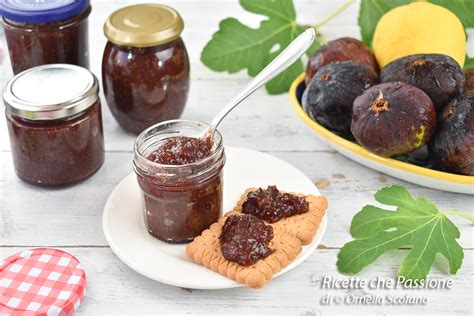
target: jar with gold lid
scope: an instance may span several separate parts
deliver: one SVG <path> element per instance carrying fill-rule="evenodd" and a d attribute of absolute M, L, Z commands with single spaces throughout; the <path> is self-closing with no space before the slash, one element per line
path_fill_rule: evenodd
<path fill-rule="evenodd" d="M 140 4 L 122 8 L 112 13 L 108 18 L 104 26 L 104 33 L 108 39 L 103 56 L 102 69 L 103 88 L 107 103 L 113 115 L 121 127 L 130 132 L 137 134 L 156 123 L 180 117 L 184 109 L 188 94 L 190 70 L 188 55 L 183 41 L 180 36 L 184 26 L 183 20 L 177 11 L 169 7 L 156 4 Z"/>

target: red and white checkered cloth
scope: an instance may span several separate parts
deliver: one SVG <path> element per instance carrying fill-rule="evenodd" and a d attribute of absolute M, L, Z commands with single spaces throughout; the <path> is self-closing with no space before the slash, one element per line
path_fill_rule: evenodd
<path fill-rule="evenodd" d="M 78 260 L 73 256 L 63 251 L 49 248 L 39 248 L 20 252 L 0 262 L 0 315 L 43 315 L 47 316 L 58 315 L 70 315 L 79 307 L 83 300 L 85 292 L 85 271 L 81 268 Z"/>

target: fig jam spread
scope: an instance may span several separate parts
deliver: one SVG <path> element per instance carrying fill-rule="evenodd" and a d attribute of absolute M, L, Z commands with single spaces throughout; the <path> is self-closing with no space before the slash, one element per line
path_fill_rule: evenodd
<path fill-rule="evenodd" d="M 145 224 L 149 233 L 153 236 L 165 242 L 176 244 L 189 242 L 218 220 L 222 213 L 223 187 L 223 168 L 225 161 L 225 155 L 221 136 L 216 131 L 212 146 L 208 145 L 206 141 L 183 135 L 196 135 L 203 127 L 202 123 L 186 121 L 175 121 L 156 124 L 139 135 L 135 144 L 135 152 L 134 167 L 139 185 L 143 194 L 143 207 Z M 178 136 L 169 137 L 171 132 Z"/>
<path fill-rule="evenodd" d="M 168 186 L 159 184 L 150 179 L 138 177 L 138 183 L 144 194 L 144 202 L 145 210 L 144 218 L 148 232 L 153 236 L 165 242 L 175 244 L 179 244 L 191 242 L 194 238 L 199 235 L 212 224 L 221 216 L 223 191 L 222 190 L 222 173 L 219 171 L 208 180 L 202 183 L 195 183 L 191 181 L 184 180 L 180 183 L 175 183 L 176 186 Z"/>
<path fill-rule="evenodd" d="M 172 137 L 165 141 L 166 142 L 148 156 L 149 161 L 150 160 L 157 163 L 171 165 L 182 165 L 197 162 L 209 156 L 211 152 L 211 147 L 209 143 L 198 138 L 190 137 L 181 136 L 177 137 Z"/>
<path fill-rule="evenodd" d="M 130 132 L 137 134 L 153 124 L 164 121 L 179 118 L 183 112 L 188 96 L 190 71 L 188 57 L 184 43 L 180 38 L 170 43 L 152 47 L 138 48 L 120 46 L 109 42 L 105 49 L 103 58 L 102 73 L 104 93 L 108 105 L 114 117 L 122 128 Z"/>
<path fill-rule="evenodd" d="M 14 167 L 17 175 L 24 180 L 31 183 L 41 185 L 65 185 L 84 179 L 97 171 L 104 162 L 104 144 L 102 120 L 97 78 L 87 69 L 75 65 L 63 64 L 52 64 L 35 67 L 24 71 L 9 80 L 4 90 L 3 97 Z"/>
<path fill-rule="evenodd" d="M 303 197 L 299 197 L 288 193 L 282 193 L 274 186 L 268 186 L 266 190 L 260 188 L 256 191 L 248 192 L 246 201 L 242 204 L 242 212 L 246 214 L 251 214 L 270 223 L 276 222 L 285 217 L 289 217 L 295 215 L 305 213 L 309 211 L 309 204 Z"/>
<path fill-rule="evenodd" d="M 7 14 L 3 15 L 3 24 L 11 62 L 14 74 L 18 74 L 24 70 L 40 65 L 62 63 L 78 65 L 87 68 L 89 64 L 88 35 L 88 17 L 91 11 L 90 1 L 80 0 L 76 1 L 37 1 L 33 4 L 28 1 L 18 1 L 0 4 L 6 7 L 14 4 L 15 8 L 6 9 Z"/>
<path fill-rule="evenodd" d="M 265 222 L 252 215 L 231 215 L 226 220 L 219 238 L 221 251 L 225 259 L 239 264 L 243 266 L 249 266 L 266 257 L 274 252 L 268 246 L 273 237 L 273 227 L 264 223 Z"/>
<path fill-rule="evenodd" d="M 102 122 L 100 103 L 98 101 L 74 119 L 58 121 L 28 121 L 7 113 L 7 124 L 9 132 L 14 165 L 18 176 L 29 183 L 41 185 L 63 185 L 79 181 L 93 174 L 100 168 L 104 161 L 104 146 Z"/>
<path fill-rule="evenodd" d="M 103 88 L 107 103 L 114 117 L 121 127 L 130 132 L 137 134 L 156 123 L 179 118 L 184 110 L 188 95 L 190 76 L 190 66 L 187 51 L 184 43 L 180 36 L 184 26 L 182 19 L 178 12 L 170 7 L 157 4 L 139 4 L 121 8 L 110 14 L 104 26 L 104 32 L 108 40 L 103 56 L 102 67 Z"/>

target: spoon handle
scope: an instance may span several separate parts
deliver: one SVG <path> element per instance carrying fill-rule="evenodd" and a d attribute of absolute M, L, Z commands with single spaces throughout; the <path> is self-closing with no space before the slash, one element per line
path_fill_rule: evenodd
<path fill-rule="evenodd" d="M 259 88 L 289 67 L 302 56 L 311 45 L 315 38 L 315 30 L 311 28 L 305 31 L 294 40 L 269 64 L 253 79 L 218 113 L 212 121 L 210 125 L 215 129 L 221 121 L 231 110 Z"/>

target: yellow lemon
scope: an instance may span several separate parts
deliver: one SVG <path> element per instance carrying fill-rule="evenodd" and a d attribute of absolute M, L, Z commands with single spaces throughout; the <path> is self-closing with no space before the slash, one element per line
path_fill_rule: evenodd
<path fill-rule="evenodd" d="M 448 55 L 457 61 L 461 67 L 463 67 L 466 53 L 466 37 L 463 26 L 458 17 L 449 10 L 443 7 L 426 2 L 415 2 L 407 5 L 397 7 L 389 11 L 381 17 L 376 27 L 372 44 L 373 50 L 380 67 L 382 68 L 393 60 L 406 56 L 416 54 L 424 54 L 435 53 Z"/>

